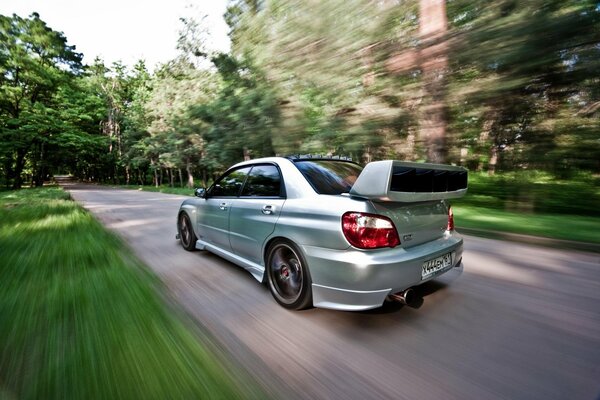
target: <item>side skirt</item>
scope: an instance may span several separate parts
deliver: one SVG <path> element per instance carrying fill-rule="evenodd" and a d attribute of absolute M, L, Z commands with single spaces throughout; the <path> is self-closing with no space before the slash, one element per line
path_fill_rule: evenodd
<path fill-rule="evenodd" d="M 258 281 L 262 283 L 264 279 L 264 275 L 265 270 L 264 266 L 254 263 L 228 251 L 222 249 L 206 242 L 199 240 L 197 240 L 195 247 L 199 250 L 205 250 L 215 254 L 245 269 L 252 274 L 253 277 Z"/>

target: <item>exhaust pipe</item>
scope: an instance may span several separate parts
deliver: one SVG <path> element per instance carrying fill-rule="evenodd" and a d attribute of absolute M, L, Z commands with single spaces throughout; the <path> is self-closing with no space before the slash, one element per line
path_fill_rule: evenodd
<path fill-rule="evenodd" d="M 398 293 L 387 295 L 390 300 L 399 302 L 405 305 L 409 305 L 412 304 L 415 298 L 414 290 L 410 288 Z"/>

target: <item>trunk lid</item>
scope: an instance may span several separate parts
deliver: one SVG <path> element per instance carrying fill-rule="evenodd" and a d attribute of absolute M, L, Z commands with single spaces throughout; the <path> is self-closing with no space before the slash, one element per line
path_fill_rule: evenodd
<path fill-rule="evenodd" d="M 377 214 L 385 216 L 392 220 L 398 233 L 402 247 L 407 248 L 425 243 L 442 237 L 447 227 L 448 219 L 448 207 L 445 201 L 432 201 L 428 202 L 409 203 L 391 202 L 371 202 Z"/>

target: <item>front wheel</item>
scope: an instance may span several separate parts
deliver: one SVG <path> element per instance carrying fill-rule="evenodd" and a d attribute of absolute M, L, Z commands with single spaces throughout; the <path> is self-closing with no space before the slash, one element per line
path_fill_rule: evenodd
<path fill-rule="evenodd" d="M 193 251 L 197 248 L 195 247 L 197 239 L 195 234 L 190 220 L 188 216 L 185 212 L 182 212 L 179 217 L 178 222 L 178 231 L 180 239 L 180 242 L 183 248 L 188 251 Z"/>
<path fill-rule="evenodd" d="M 312 306 L 312 298 L 311 281 L 307 264 L 302 255 L 295 245 L 290 242 L 284 241 L 276 241 L 269 248 L 267 258 L 267 275 L 269 288 L 272 295 L 279 304 L 288 309 L 299 310 Z"/>

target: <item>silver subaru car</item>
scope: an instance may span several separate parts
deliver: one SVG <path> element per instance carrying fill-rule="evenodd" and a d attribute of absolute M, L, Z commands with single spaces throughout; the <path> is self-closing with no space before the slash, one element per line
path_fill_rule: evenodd
<path fill-rule="evenodd" d="M 410 303 L 413 288 L 462 264 L 463 239 L 454 229 L 453 215 L 447 200 L 465 195 L 467 188 L 467 172 L 464 168 L 446 165 L 401 162 L 392 160 L 372 162 L 363 167 L 345 158 L 308 156 L 262 158 L 238 163 L 225 172 L 209 189 L 197 189 L 195 198 L 185 199 L 180 208 L 177 219 L 178 237 L 185 250 L 208 250 L 248 270 L 260 282 L 266 282 L 275 300 L 284 307 L 297 310 L 312 306 L 342 310 L 364 310 L 381 307 L 386 299 Z"/>

